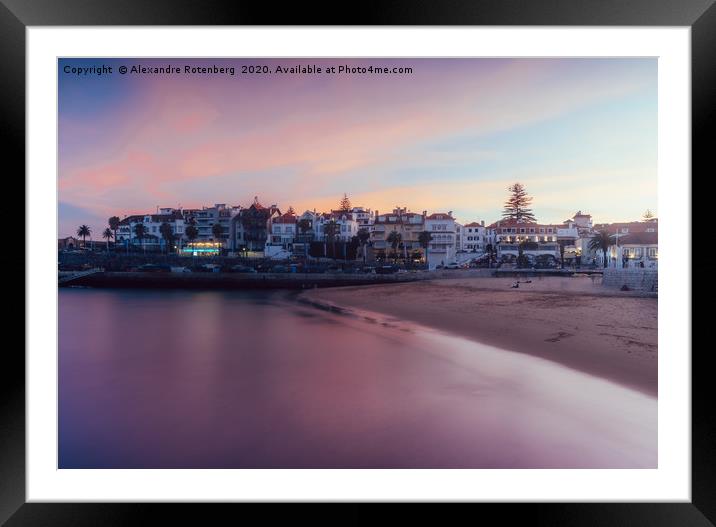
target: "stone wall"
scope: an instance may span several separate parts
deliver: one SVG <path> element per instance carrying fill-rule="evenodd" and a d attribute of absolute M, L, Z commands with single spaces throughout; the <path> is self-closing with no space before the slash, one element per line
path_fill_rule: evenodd
<path fill-rule="evenodd" d="M 603 274 L 603 286 L 610 287 L 621 289 L 625 284 L 631 290 L 649 292 L 658 292 L 658 271 L 649 269 L 606 268 Z"/>

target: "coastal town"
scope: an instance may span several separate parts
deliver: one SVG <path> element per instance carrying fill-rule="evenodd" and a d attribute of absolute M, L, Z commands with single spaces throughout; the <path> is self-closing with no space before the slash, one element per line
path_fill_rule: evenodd
<path fill-rule="evenodd" d="M 327 212 L 313 210 L 297 211 L 290 206 L 284 209 L 276 204 L 264 204 L 257 197 L 247 206 L 220 203 L 200 208 L 160 207 L 149 213 L 110 217 L 101 239 L 86 225 L 79 226 L 76 235 L 58 239 L 59 251 L 93 250 L 127 254 L 172 254 L 188 256 L 226 256 L 282 261 L 329 260 L 358 263 L 364 265 L 391 264 L 395 270 L 406 267 L 429 270 L 477 267 L 546 269 L 571 268 L 639 268 L 656 270 L 658 266 L 658 220 L 650 210 L 645 211 L 642 218 L 626 222 L 598 223 L 589 214 L 580 210 L 560 223 L 540 223 L 530 207 L 533 200 L 521 183 L 509 185 L 502 218 L 492 221 L 475 218 L 458 218 L 449 210 L 415 212 L 405 207 L 397 206 L 387 212 L 353 204 L 347 194 L 338 200 L 336 208 Z"/>

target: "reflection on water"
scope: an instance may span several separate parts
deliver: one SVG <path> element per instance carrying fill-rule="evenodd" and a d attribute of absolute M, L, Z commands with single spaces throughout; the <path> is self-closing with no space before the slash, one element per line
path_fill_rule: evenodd
<path fill-rule="evenodd" d="M 353 317 L 326 312 L 293 303 L 282 293 L 80 290 L 62 289 L 59 295 L 59 468 L 508 468 L 657 467 L 657 399 L 537 358 L 504 351 L 393 320 L 388 328 L 371 315 Z"/>

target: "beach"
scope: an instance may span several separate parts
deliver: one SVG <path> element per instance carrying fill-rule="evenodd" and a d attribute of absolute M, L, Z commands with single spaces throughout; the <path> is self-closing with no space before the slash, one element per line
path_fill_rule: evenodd
<path fill-rule="evenodd" d="M 471 278 L 311 290 L 300 294 L 304 301 L 378 313 L 390 319 L 409 321 L 504 349 L 524 353 L 554 361 L 571 368 L 633 388 L 656 397 L 658 389 L 657 365 L 658 361 L 657 298 L 604 288 L 596 281 L 586 277 L 552 277 L 520 279 L 519 288 L 512 288 L 515 278 Z"/>

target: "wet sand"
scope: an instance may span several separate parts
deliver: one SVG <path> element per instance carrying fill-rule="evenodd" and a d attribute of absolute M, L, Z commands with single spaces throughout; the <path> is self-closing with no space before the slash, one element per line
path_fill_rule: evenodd
<path fill-rule="evenodd" d="M 566 278 L 531 278 L 532 283 L 524 283 L 524 277 L 517 289 L 510 288 L 515 278 L 473 278 L 429 281 L 414 283 L 320 289 L 305 292 L 300 296 L 305 300 L 376 312 L 395 319 L 411 321 L 501 348 L 524 353 L 555 361 L 569 367 L 625 385 L 652 396 L 657 396 L 658 333 L 657 328 L 657 299 L 603 288 L 599 283 L 588 277 Z"/>

